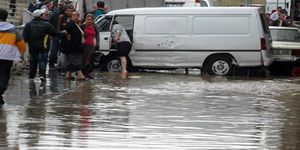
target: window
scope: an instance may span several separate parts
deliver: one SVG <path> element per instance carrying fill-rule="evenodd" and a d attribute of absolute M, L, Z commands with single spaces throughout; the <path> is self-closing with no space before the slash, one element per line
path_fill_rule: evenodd
<path fill-rule="evenodd" d="M 271 31 L 271 36 L 273 41 L 278 41 L 295 42 L 300 42 L 300 32 L 299 34 L 298 30 L 293 30 L 277 29 L 273 29 L 269 30 Z"/>
<path fill-rule="evenodd" d="M 116 21 L 124 27 L 126 31 L 131 30 L 133 30 L 134 22 L 134 16 L 124 15 L 125 16 L 119 15 L 121 16 L 115 16 L 115 21 Z"/>
<path fill-rule="evenodd" d="M 126 15 L 121 15 L 119 16 L 115 16 L 114 20 L 118 22 L 119 24 L 123 26 L 127 33 L 131 41 L 133 40 L 133 34 L 134 20 L 134 16 Z"/>
<path fill-rule="evenodd" d="M 100 21 L 96 23 L 96 26 L 100 32 L 105 32 L 110 31 L 111 21 L 112 20 L 112 16 L 106 16 L 105 18 Z"/>

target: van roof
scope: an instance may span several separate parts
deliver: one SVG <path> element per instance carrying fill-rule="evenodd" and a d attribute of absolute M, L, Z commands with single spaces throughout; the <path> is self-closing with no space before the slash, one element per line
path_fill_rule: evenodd
<path fill-rule="evenodd" d="M 151 14 L 155 15 L 156 14 L 172 14 L 172 15 L 176 14 L 180 15 L 181 14 L 251 14 L 252 9 L 253 10 L 256 10 L 260 12 L 259 9 L 261 8 L 257 7 L 150 7 L 148 8 L 136 8 L 122 9 L 109 12 L 107 15 L 117 15 L 115 14 L 122 15 L 136 15 L 141 14 L 139 15 Z"/>

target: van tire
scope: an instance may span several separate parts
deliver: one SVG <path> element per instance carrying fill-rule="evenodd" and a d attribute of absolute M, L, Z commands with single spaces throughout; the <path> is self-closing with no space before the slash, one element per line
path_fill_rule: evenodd
<path fill-rule="evenodd" d="M 232 61 L 233 63 L 233 58 L 229 57 L 231 56 L 223 55 L 215 55 L 210 58 L 209 57 L 207 61 L 204 65 L 202 73 L 203 74 L 215 75 L 220 76 L 228 76 L 233 74 L 234 67 Z"/>
<path fill-rule="evenodd" d="M 104 67 L 103 65 L 103 70 L 111 72 L 120 72 L 121 70 L 121 63 L 119 58 L 115 56 L 108 56 L 105 60 Z"/>
<path fill-rule="evenodd" d="M 105 62 L 102 68 L 102 70 L 112 72 L 120 72 L 121 70 L 121 62 L 119 56 L 111 54 L 109 54 L 109 55 L 105 57 L 105 61 L 103 62 Z M 137 68 L 133 67 L 132 63 L 129 57 L 126 57 L 127 61 L 127 71 L 132 72 L 136 72 L 137 70 Z"/>

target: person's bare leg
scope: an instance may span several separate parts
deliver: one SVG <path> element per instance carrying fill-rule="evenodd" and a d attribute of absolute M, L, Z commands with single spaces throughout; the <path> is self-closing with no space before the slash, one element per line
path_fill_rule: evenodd
<path fill-rule="evenodd" d="M 86 78 L 85 77 L 82 72 L 81 70 L 79 71 L 77 71 L 77 78 L 78 80 L 82 80 Z"/>
<path fill-rule="evenodd" d="M 67 80 L 71 80 L 72 76 L 71 77 L 71 73 L 72 72 L 68 71 L 66 73 L 65 79 Z"/>
<path fill-rule="evenodd" d="M 127 73 L 127 60 L 125 56 L 121 56 L 120 58 L 121 62 L 121 73 Z"/>

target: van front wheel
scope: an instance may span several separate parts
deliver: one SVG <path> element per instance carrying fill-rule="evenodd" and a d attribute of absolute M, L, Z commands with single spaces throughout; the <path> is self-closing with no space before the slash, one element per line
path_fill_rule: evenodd
<path fill-rule="evenodd" d="M 215 56 L 209 59 L 207 63 L 205 64 L 203 69 L 203 73 L 206 74 L 206 73 L 210 75 L 225 76 L 232 75 L 233 71 L 233 66 L 232 61 L 233 61 L 231 57 L 223 55 L 219 55 L 221 56 Z"/>
<path fill-rule="evenodd" d="M 108 58 L 105 64 L 106 68 L 105 69 L 110 72 L 117 72 L 121 71 L 121 66 L 120 59 L 116 57 L 111 57 L 109 58 Z"/>

